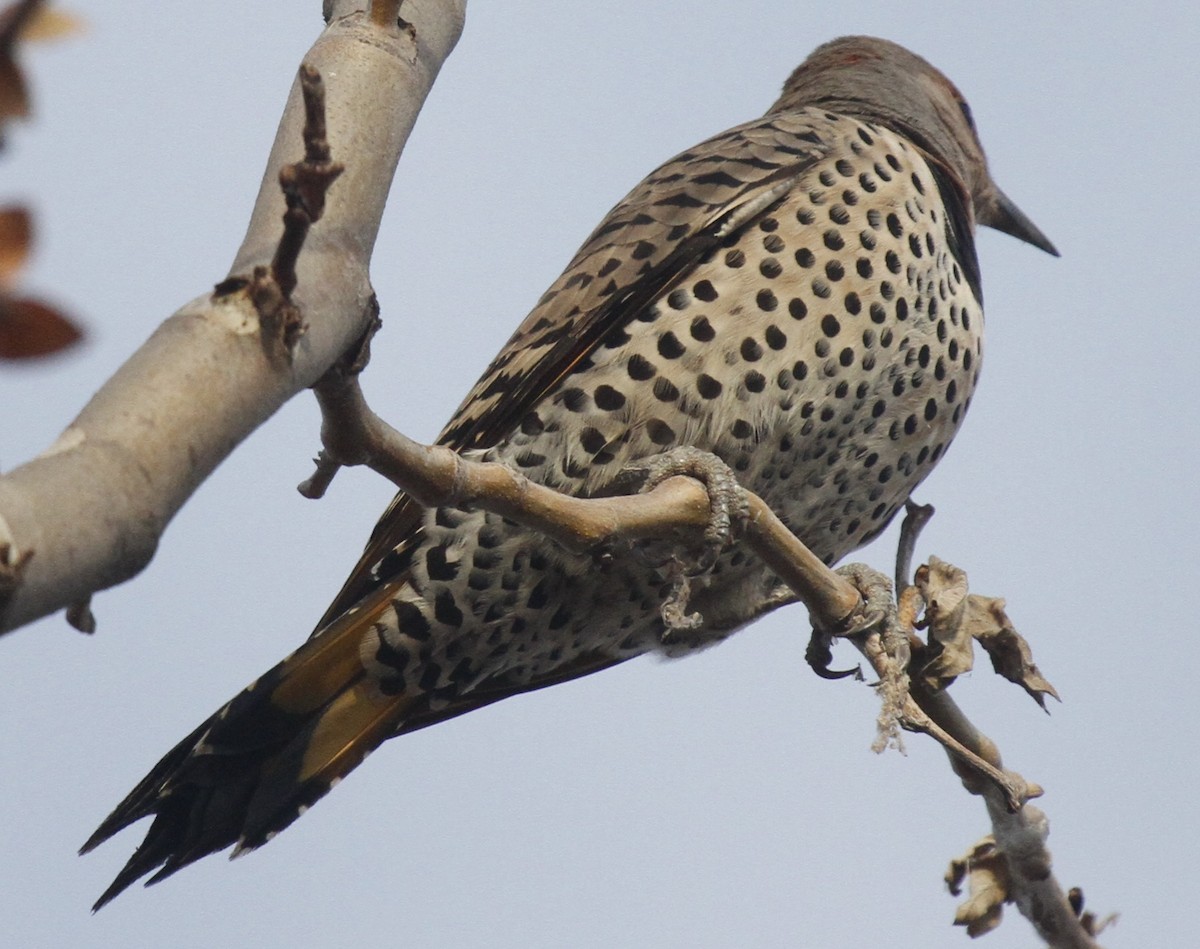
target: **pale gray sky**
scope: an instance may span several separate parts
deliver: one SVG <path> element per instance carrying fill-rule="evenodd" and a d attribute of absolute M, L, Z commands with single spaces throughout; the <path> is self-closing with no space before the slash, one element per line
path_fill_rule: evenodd
<path fill-rule="evenodd" d="M 942 68 L 970 98 L 998 182 L 1061 248 L 1059 261 L 991 231 L 980 236 L 988 315 L 985 372 L 964 431 L 918 497 L 940 509 L 920 548 L 965 566 L 977 591 L 1001 596 L 1065 701 L 1049 716 L 985 669 L 959 681 L 954 695 L 1003 748 L 1008 764 L 1044 786 L 1058 873 L 1098 910 L 1123 913 L 1108 947 L 1194 946 L 1189 900 L 1195 891 L 1197 666 L 1193 586 L 1200 566 L 1194 289 L 1198 255 L 1196 17 L 1184 4 L 1043 3 L 559 2 L 475 2 L 403 159 L 372 269 L 386 318 L 366 383 L 377 408 L 411 436 L 430 439 L 504 339 L 609 206 L 657 163 L 706 136 L 762 112 L 788 72 L 818 43 L 849 31 L 901 41 Z M 176 519 L 149 571 L 95 601 L 100 632 L 87 640 L 56 617 L 0 641 L 0 918 L 11 946 L 42 947 L 734 947 L 964 946 L 941 873 L 988 828 L 981 803 L 961 792 L 936 746 L 914 735 L 908 757 L 870 753 L 876 699 L 866 687 L 818 680 L 804 665 L 804 610 L 785 610 L 701 656 L 674 663 L 645 661 L 500 705 L 389 744 L 278 840 L 235 864 L 214 856 L 151 890 L 132 889 L 94 918 L 87 909 L 141 838 L 144 824 L 82 860 L 73 851 L 158 756 L 228 697 L 301 641 L 337 589 L 391 491 L 377 476 L 345 472 L 319 504 L 295 494 L 317 446 L 317 410 L 302 396 L 241 447 Z M 38 211 L 39 249 L 27 282 L 87 320 L 91 339 L 73 356 L 0 376 L 0 463 L 9 468 L 47 446 L 105 377 L 175 308 L 223 277 L 241 236 L 283 99 L 299 59 L 320 28 L 319 4 L 73 0 L 91 26 L 83 39 L 27 51 L 38 121 L 11 136 L 0 198 L 29 200 Z M 1037 946 L 1038 941 L 1015 916 L 985 940 L 990 949 Z M 893 533 L 862 556 L 886 567 Z"/>

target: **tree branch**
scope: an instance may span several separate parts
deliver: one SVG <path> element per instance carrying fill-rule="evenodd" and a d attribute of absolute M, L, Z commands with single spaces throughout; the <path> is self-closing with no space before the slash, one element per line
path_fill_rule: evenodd
<path fill-rule="evenodd" d="M 326 3 L 330 21 L 304 61 L 328 78 L 329 146 L 348 167 L 329 195 L 319 226 L 313 228 L 295 265 L 295 302 L 306 329 L 283 361 L 266 357 L 263 324 L 248 293 L 206 293 L 179 310 L 113 375 L 48 451 L 0 479 L 0 629 L 6 632 L 63 607 L 84 603 L 91 594 L 134 576 L 150 561 L 167 522 L 232 449 L 294 394 L 312 384 L 363 331 L 372 315 L 368 265 L 388 191 L 401 151 L 440 66 L 461 34 L 466 0 L 409 0 L 404 6 L 405 22 L 373 22 L 361 0 Z M 288 99 L 244 241 L 226 280 L 250 280 L 256 268 L 270 267 L 279 248 L 286 203 L 278 182 L 281 169 L 303 156 L 305 108 L 297 83 Z"/>

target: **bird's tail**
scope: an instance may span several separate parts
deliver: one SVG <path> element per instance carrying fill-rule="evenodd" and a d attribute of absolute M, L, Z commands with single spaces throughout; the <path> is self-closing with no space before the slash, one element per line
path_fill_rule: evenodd
<path fill-rule="evenodd" d="M 400 727 L 414 700 L 407 694 L 386 694 L 365 671 L 359 652 L 363 633 L 388 606 L 388 598 L 381 596 L 344 615 L 230 701 L 170 751 L 115 809 L 81 848 L 84 854 L 142 817 L 155 816 L 146 838 L 92 909 L 98 909 L 143 875 L 156 871 L 146 884 L 154 883 L 206 855 L 236 844 L 234 855 L 262 845 L 295 820 Z"/>

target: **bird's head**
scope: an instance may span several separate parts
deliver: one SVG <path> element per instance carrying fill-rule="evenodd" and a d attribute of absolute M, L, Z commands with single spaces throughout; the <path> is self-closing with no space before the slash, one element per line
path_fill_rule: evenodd
<path fill-rule="evenodd" d="M 971 198 L 976 222 L 1010 234 L 1057 257 L 1058 251 L 1030 219 L 1005 196 L 992 179 L 969 106 L 955 85 L 923 58 L 890 41 L 867 36 L 847 36 L 819 46 L 787 79 L 782 94 L 769 112 L 791 111 L 809 106 L 848 115 L 890 128 L 922 149 L 956 176 Z"/>

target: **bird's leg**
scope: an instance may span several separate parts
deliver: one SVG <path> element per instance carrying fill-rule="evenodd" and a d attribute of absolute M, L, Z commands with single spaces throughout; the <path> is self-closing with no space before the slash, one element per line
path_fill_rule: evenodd
<path fill-rule="evenodd" d="M 721 553 L 731 542 L 749 516 L 750 510 L 747 495 L 728 466 L 715 455 L 692 447 L 683 447 L 640 460 L 626 469 L 627 474 L 642 478 L 640 493 L 652 491 L 669 478 L 679 476 L 694 478 L 703 484 L 708 494 L 710 516 L 694 559 L 687 560 L 672 552 L 665 568 L 672 590 L 660 609 L 666 628 L 665 639 L 681 632 L 699 629 L 704 621 L 700 613 L 687 613 L 692 580 L 711 571 Z"/>

